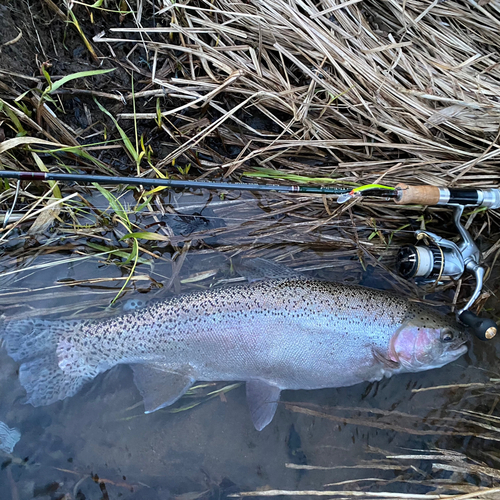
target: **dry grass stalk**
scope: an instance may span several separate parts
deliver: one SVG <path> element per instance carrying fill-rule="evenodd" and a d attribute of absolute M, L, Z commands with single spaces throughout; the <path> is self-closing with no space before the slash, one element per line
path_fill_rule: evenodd
<path fill-rule="evenodd" d="M 235 498 L 244 497 L 264 497 L 287 496 L 324 496 L 348 498 L 359 498 L 366 499 L 375 498 L 392 499 L 425 500 L 436 500 L 440 499 L 453 500 L 465 500 L 481 498 L 495 497 L 500 492 L 500 488 L 481 488 L 474 492 L 461 495 L 452 495 L 414 494 L 387 492 L 366 492 L 358 491 L 314 490 L 293 491 L 287 490 L 263 490 L 237 493 L 227 496 Z"/>
<path fill-rule="evenodd" d="M 290 157 L 296 147 L 321 155 L 322 150 L 345 165 L 347 158 L 363 158 L 366 167 L 379 155 L 389 157 L 401 151 L 413 157 L 411 172 L 406 168 L 388 176 L 387 181 L 420 180 L 437 184 L 471 185 L 473 174 L 491 171 L 490 186 L 499 180 L 494 167 L 500 151 L 493 141 L 498 131 L 500 107 L 497 101 L 500 69 L 489 47 L 498 44 L 498 21 L 492 13 L 486 19 L 483 14 L 458 2 L 434 6 L 429 2 L 406 2 L 404 12 L 395 1 L 387 5 L 365 2 L 362 9 L 349 2 L 342 7 L 332 2 L 323 2 L 324 9 L 310 1 L 300 1 L 293 7 L 282 1 L 237 4 L 221 1 L 212 5 L 199 1 L 199 8 L 177 4 L 176 21 L 168 28 L 113 29 L 132 43 L 131 32 L 182 34 L 183 46 L 159 42 L 145 42 L 158 54 L 182 51 L 178 62 L 184 70 L 184 78 L 156 78 L 153 83 L 191 100 L 183 106 L 193 106 L 213 91 L 213 85 L 235 73 L 244 75 L 225 89 L 220 101 L 232 99 L 245 109 L 258 108 L 282 131 L 267 134 L 267 140 L 245 123 L 252 136 L 244 139 L 257 142 L 239 162 L 251 159 L 265 161 L 275 148 Z M 190 141 L 164 158 L 164 164 L 186 152 Z M 204 71 L 194 76 L 185 63 L 197 59 Z M 218 128 L 234 115 L 234 108 L 222 109 Z M 479 38 L 466 32 L 467 28 L 481 24 L 484 29 Z M 426 173 L 428 161 L 439 162 L 432 173 Z M 202 132 L 191 144 L 209 136 L 211 129 Z M 470 158 L 481 159 L 481 167 L 467 162 Z M 375 179 L 360 170 L 364 183 Z M 167 8 L 161 14 L 170 19 L 173 9 Z M 258 140 L 270 143 L 271 147 L 258 147 Z M 284 121 L 276 116 L 276 111 L 290 117 Z M 122 39 L 103 39 L 95 41 L 115 42 Z"/>

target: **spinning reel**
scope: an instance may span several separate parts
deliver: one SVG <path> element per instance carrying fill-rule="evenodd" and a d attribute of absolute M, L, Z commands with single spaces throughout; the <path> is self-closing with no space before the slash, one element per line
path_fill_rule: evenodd
<path fill-rule="evenodd" d="M 484 192 L 480 190 L 451 190 L 426 186 L 412 187 L 400 184 L 396 189 L 395 201 L 399 204 L 414 203 L 414 195 L 406 191 L 414 189 L 419 190 L 417 203 L 422 204 L 444 204 L 454 206 L 454 221 L 461 239 L 456 243 L 425 230 L 419 230 L 415 232 L 417 242 L 413 245 L 408 245 L 401 247 L 398 253 L 396 267 L 401 276 L 408 279 L 414 279 L 418 283 L 431 283 L 438 282 L 444 277 L 451 279 L 459 279 L 467 271 L 475 276 L 475 289 L 465 306 L 456 313 L 458 320 L 470 327 L 475 335 L 482 340 L 489 340 L 496 335 L 498 328 L 493 320 L 477 317 L 470 309 L 481 293 L 485 271 L 481 263 L 481 253 L 471 236 L 460 221 L 465 206 L 486 206 L 490 208 L 500 208 L 500 190 L 490 190 L 486 192 L 492 196 L 484 196 Z M 429 200 L 429 190 L 434 198 Z"/>

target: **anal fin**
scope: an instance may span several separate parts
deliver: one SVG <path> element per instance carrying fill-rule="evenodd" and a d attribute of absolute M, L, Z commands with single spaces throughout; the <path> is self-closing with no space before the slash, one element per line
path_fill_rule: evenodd
<path fill-rule="evenodd" d="M 195 380 L 188 372 L 184 373 L 180 371 L 169 371 L 160 364 L 133 364 L 132 367 L 134 374 L 134 381 L 143 398 L 145 410 L 145 413 L 150 413 L 170 405 L 177 401 L 193 384 Z"/>
<path fill-rule="evenodd" d="M 251 380 L 246 382 L 246 389 L 247 401 L 251 415 L 252 421 L 256 429 L 260 431 L 271 422 L 276 412 L 280 396 L 281 389 L 277 387 L 260 380 Z"/>

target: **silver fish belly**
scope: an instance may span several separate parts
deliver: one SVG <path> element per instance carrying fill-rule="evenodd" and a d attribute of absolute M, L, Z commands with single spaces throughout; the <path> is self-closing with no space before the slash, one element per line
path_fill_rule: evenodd
<path fill-rule="evenodd" d="M 467 335 L 454 321 L 411 303 L 393 294 L 361 287 L 313 280 L 286 278 L 182 295 L 115 318 L 94 321 L 76 320 L 49 321 L 33 319 L 5 322 L 1 335 L 9 355 L 21 364 L 18 376 L 28 395 L 27 401 L 36 406 L 49 404 L 75 394 L 85 382 L 118 364 L 130 364 L 134 372 L 134 380 L 143 397 L 146 411 L 150 412 L 174 403 L 196 381 L 246 381 L 247 398 L 254 426 L 260 431 L 273 419 L 282 389 L 310 389 L 347 386 L 406 371 L 418 371 L 439 367 L 456 359 L 467 351 Z"/>

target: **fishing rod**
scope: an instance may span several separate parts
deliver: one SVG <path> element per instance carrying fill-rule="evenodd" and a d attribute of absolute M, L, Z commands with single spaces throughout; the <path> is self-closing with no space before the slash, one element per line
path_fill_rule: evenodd
<path fill-rule="evenodd" d="M 129 185 L 154 187 L 187 188 L 199 189 L 224 190 L 267 191 L 297 193 L 308 193 L 338 195 L 351 191 L 351 188 L 314 187 L 295 185 L 279 185 L 273 184 L 265 185 L 239 182 L 237 183 L 206 181 L 165 179 L 136 177 L 129 177 L 77 174 L 67 174 L 44 172 L 34 172 L 0 171 L 0 178 L 8 178 L 15 179 L 19 181 L 50 181 L 75 182 L 120 185 Z"/>
<path fill-rule="evenodd" d="M 417 242 L 413 245 L 406 245 L 400 248 L 396 261 L 396 269 L 405 279 L 414 279 L 417 284 L 440 283 L 443 278 L 458 279 L 467 271 L 474 275 L 476 283 L 474 292 L 463 308 L 456 312 L 457 319 L 471 328 L 475 335 L 482 340 L 489 340 L 496 335 L 498 328 L 493 320 L 477 317 L 470 309 L 481 293 L 486 269 L 481 264 L 481 252 L 468 232 L 461 223 L 460 219 L 466 206 L 483 207 L 493 209 L 500 208 L 500 189 L 467 189 L 445 188 L 427 185 L 413 186 L 401 183 L 395 187 L 373 184 L 354 188 L 269 184 L 262 184 L 183 180 L 93 175 L 9 171 L 0 171 L 0 177 L 18 180 L 13 205 L 4 219 L 4 226 L 12 213 L 19 191 L 21 181 L 52 181 L 159 187 L 221 190 L 239 190 L 259 192 L 267 191 L 278 192 L 338 195 L 337 203 L 343 203 L 354 198 L 370 196 L 393 199 L 397 205 L 440 205 L 454 207 L 454 221 L 461 239 L 457 243 L 443 238 L 432 232 L 421 230 L 415 232 Z"/>
<path fill-rule="evenodd" d="M 162 187 L 186 189 L 232 190 L 262 192 L 308 193 L 312 194 L 339 195 L 354 191 L 349 188 L 315 187 L 296 185 L 284 185 L 270 184 L 266 185 L 238 182 L 231 183 L 225 182 L 149 178 L 94 175 L 88 174 L 68 174 L 45 172 L 21 171 L 14 171 L 0 170 L 0 179 L 13 179 L 17 180 L 13 204 L 6 213 L 3 222 L 4 228 L 12 216 L 19 192 L 21 181 L 49 181 L 74 182 L 119 185 L 130 185 L 152 187 Z M 370 192 L 376 195 L 385 190 L 390 190 L 387 186 L 371 185 L 365 187 L 366 192 Z"/>

